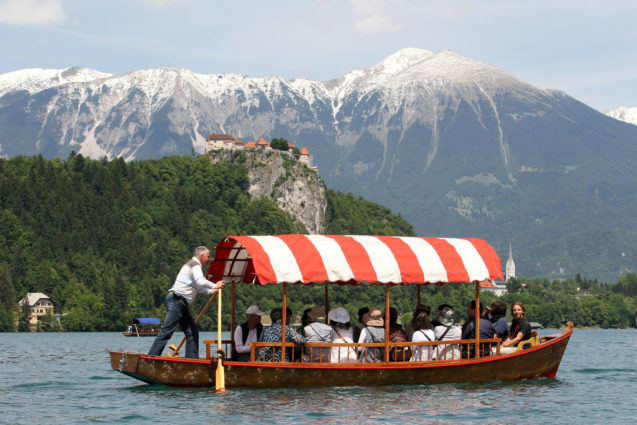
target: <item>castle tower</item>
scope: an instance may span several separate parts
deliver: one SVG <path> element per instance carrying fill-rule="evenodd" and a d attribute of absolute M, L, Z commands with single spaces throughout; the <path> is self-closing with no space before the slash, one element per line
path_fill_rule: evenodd
<path fill-rule="evenodd" d="M 301 149 L 300 154 L 299 161 L 306 164 L 309 168 L 311 166 L 310 161 L 310 156 L 309 152 L 305 146 Z"/>
<path fill-rule="evenodd" d="M 510 241 L 509 251 L 509 255 L 505 268 L 505 281 L 509 281 L 510 278 L 516 278 L 515 265 L 512 255 L 512 248 L 511 243 Z"/>

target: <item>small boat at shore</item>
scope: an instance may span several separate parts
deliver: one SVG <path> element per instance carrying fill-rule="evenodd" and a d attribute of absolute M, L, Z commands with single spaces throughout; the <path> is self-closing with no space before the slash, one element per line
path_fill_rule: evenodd
<path fill-rule="evenodd" d="M 136 318 L 131 321 L 126 331 L 121 334 L 126 337 L 156 336 L 159 334 L 161 321 L 159 318 L 150 318 L 144 317 L 142 318 Z"/>
<path fill-rule="evenodd" d="M 571 321 L 561 332 L 539 338 L 535 331 L 530 339 L 520 342 L 515 353 L 500 355 L 500 338 L 480 339 L 479 318 L 476 311 L 476 338 L 468 340 L 409 342 L 389 342 L 389 327 L 390 287 L 397 285 L 413 286 L 420 304 L 420 286 L 430 284 L 441 285 L 454 282 L 474 283 L 478 304 L 481 281 L 502 278 L 500 259 L 490 245 L 478 239 L 367 236 L 281 235 L 276 236 L 227 236 L 218 245 L 206 275 L 212 281 L 223 279 L 232 285 L 231 329 L 235 329 L 234 292 L 240 283 L 261 285 L 278 284 L 282 286 L 283 323 L 286 323 L 287 285 L 321 285 L 325 288 L 326 314 L 328 309 L 329 284 L 359 285 L 361 290 L 372 284 L 385 286 L 385 341 L 370 343 L 306 343 L 303 349 L 328 351 L 352 348 L 356 350 L 378 348 L 382 355 L 372 363 L 346 363 L 336 359 L 323 360 L 324 355 L 309 361 L 301 355 L 295 358 L 295 345 L 289 342 L 251 342 L 251 359 L 247 362 L 225 360 L 233 350 L 232 341 L 206 341 L 206 357 L 202 359 L 182 358 L 174 355 L 152 356 L 142 353 L 110 351 L 111 368 L 146 383 L 183 387 L 219 387 L 220 368 L 226 388 L 239 387 L 351 386 L 403 384 L 508 381 L 543 377 L 554 378 L 572 333 Z M 415 361 L 390 355 L 391 351 L 404 352 L 407 347 L 413 351 L 418 346 L 431 351 L 435 360 Z M 445 357 L 440 354 L 450 344 L 476 354 L 470 358 L 455 356 Z M 267 361 L 258 357 L 259 350 L 286 351 L 289 355 L 270 356 L 281 360 Z M 286 340 L 284 326 L 282 340 Z"/>

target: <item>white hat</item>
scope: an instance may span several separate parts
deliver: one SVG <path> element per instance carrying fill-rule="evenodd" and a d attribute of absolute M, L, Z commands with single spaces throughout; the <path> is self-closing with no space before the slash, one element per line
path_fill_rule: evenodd
<path fill-rule="evenodd" d="M 266 313 L 259 310 L 258 306 L 254 305 L 252 305 L 246 310 L 246 314 L 249 315 L 255 315 L 262 316 L 266 314 Z"/>
<path fill-rule="evenodd" d="M 440 323 L 445 326 L 452 326 L 454 323 L 454 313 L 453 309 L 447 306 L 446 306 L 436 312 L 436 315 Z"/>
<path fill-rule="evenodd" d="M 331 310 L 328 314 L 328 318 L 332 321 L 340 323 L 349 323 L 350 321 L 350 317 L 346 309 L 342 307 L 338 307 L 336 308 Z"/>

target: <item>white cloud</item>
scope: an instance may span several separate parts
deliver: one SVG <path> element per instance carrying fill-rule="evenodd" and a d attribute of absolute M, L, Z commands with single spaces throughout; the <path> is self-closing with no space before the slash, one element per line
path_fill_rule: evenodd
<path fill-rule="evenodd" d="M 65 18 L 65 14 L 62 5 L 62 0 L 0 0 L 0 23 L 11 24 L 54 24 L 62 22 Z"/>
<path fill-rule="evenodd" d="M 401 7 L 402 1 L 396 0 L 392 1 L 384 0 L 349 0 L 354 14 L 354 26 L 357 32 L 367 35 L 373 35 L 394 32 L 401 28 L 400 24 L 396 23 L 392 12 Z"/>

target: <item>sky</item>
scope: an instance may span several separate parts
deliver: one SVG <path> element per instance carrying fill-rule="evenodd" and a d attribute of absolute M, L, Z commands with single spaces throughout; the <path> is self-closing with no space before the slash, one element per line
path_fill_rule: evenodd
<path fill-rule="evenodd" d="M 409 47 L 421 48 L 435 52 L 447 50 L 493 65 L 521 80 L 540 88 L 558 89 L 601 112 L 623 106 L 637 108 L 637 0 L 269 0 L 0 0 L 0 74 L 26 68 L 64 68 L 78 66 L 115 74 L 160 67 L 183 68 L 202 74 L 235 73 L 256 77 L 267 75 L 318 80 L 336 79 L 352 70 L 369 68 L 401 49 Z"/>

